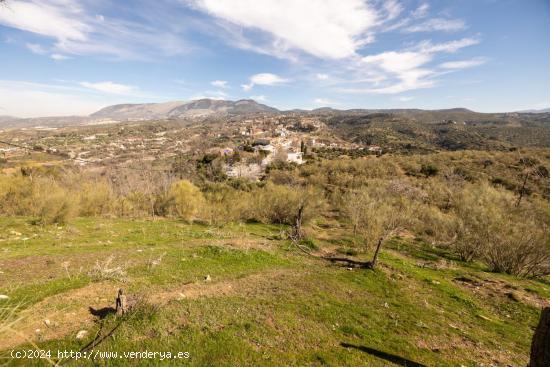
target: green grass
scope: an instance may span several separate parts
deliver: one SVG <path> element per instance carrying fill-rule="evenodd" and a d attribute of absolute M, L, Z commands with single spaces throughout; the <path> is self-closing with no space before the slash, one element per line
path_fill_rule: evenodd
<path fill-rule="evenodd" d="M 126 288 L 137 293 L 151 293 L 169 291 L 191 282 L 200 287 L 209 287 L 202 279 L 206 274 L 212 277 L 211 285 L 230 283 L 234 290 L 226 294 L 212 293 L 205 297 L 174 299 L 160 306 L 150 303 L 141 303 L 121 319 L 110 315 L 104 321 L 103 330 L 111 330 L 121 321 L 120 327 L 95 349 L 102 351 L 138 351 L 189 352 L 191 357 L 182 363 L 192 366 L 396 366 L 391 361 L 412 361 L 429 366 L 519 365 L 527 364 L 532 329 L 538 321 L 538 310 L 534 305 L 498 294 L 478 293 L 455 280 L 460 277 L 500 282 L 517 291 L 543 298 L 550 296 L 550 286 L 543 281 L 527 280 L 486 272 L 481 266 L 457 262 L 447 253 L 432 248 L 419 241 L 395 239 L 382 250 L 377 270 L 352 269 L 348 270 L 308 256 L 278 236 L 281 227 L 257 224 L 233 225 L 216 228 L 198 225 L 188 225 L 166 220 L 150 221 L 77 219 L 68 229 L 38 228 L 34 242 L 11 239 L 0 242 L 0 249 L 9 248 L 7 261 L 29 261 L 29 267 L 38 266 L 32 259 L 42 257 L 99 256 L 103 259 L 110 252 L 128 261 Z M 27 300 L 27 307 L 54 294 L 62 294 L 94 282 L 84 273 L 70 279 L 57 269 L 52 279 L 43 274 L 34 280 L 28 276 L 16 286 L 0 283 L 13 301 Z M 92 339 L 100 327 L 98 322 L 84 341 L 73 338 L 78 328 L 61 338 L 38 342 L 40 348 L 53 350 L 78 350 Z M 116 358 L 110 360 L 80 361 L 74 365 L 127 366 L 181 365 L 182 361 L 153 359 L 145 360 Z M 0 219 L 0 229 L 32 234 L 33 229 L 24 218 Z M 311 238 L 312 243 L 321 248 L 338 242 L 339 234 L 327 239 L 328 228 L 323 230 L 324 239 Z M 367 258 L 370 254 L 359 254 L 344 241 L 342 253 L 360 260 Z M 51 243 L 58 231 L 72 246 L 68 250 Z M 7 358 L 8 365 L 46 365 L 45 361 L 15 360 Z M 158 265 L 151 266 L 151 260 L 165 254 Z"/>

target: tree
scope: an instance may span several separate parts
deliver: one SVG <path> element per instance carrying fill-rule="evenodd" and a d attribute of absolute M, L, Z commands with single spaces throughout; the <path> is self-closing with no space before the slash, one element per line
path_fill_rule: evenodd
<path fill-rule="evenodd" d="M 411 212 L 414 203 L 406 197 L 395 192 L 391 187 L 387 187 L 378 181 L 370 181 L 371 185 L 359 190 L 351 191 L 345 195 L 345 202 L 344 206 L 348 216 L 354 228 L 354 234 L 359 233 L 365 240 L 365 244 L 367 248 L 375 245 L 375 252 L 371 261 L 367 263 L 366 267 L 373 268 L 376 266 L 377 259 L 382 246 L 389 239 L 405 228 L 410 224 Z"/>
<path fill-rule="evenodd" d="M 311 188 L 306 188 L 304 189 L 298 190 L 299 194 L 299 199 L 294 209 L 293 226 L 293 238 L 298 239 L 303 239 L 302 225 L 317 216 L 324 205 L 322 194 L 319 190 L 315 190 Z"/>
<path fill-rule="evenodd" d="M 389 239 L 393 237 L 406 228 L 410 223 L 412 203 L 404 198 L 390 198 L 370 197 L 367 204 L 365 214 L 365 222 L 364 233 L 367 244 L 376 243 L 375 252 L 371 261 L 367 263 L 367 267 L 373 269 L 375 268 L 380 250 L 384 243 Z"/>
<path fill-rule="evenodd" d="M 364 220 L 368 196 L 366 196 L 364 192 L 360 191 L 350 191 L 344 195 L 343 200 L 343 211 L 346 216 L 350 221 L 352 225 L 353 231 L 353 235 L 356 236 L 359 228 L 362 224 Z"/>
<path fill-rule="evenodd" d="M 251 192 L 249 196 L 250 200 L 247 219 L 251 220 L 255 220 L 266 223 L 273 223 L 286 224 L 292 226 L 292 237 L 299 240 L 303 235 L 302 230 L 302 226 L 319 214 L 324 209 L 325 201 L 322 192 L 311 187 L 307 187 L 278 185 L 269 182 L 265 187 L 256 189 Z"/>

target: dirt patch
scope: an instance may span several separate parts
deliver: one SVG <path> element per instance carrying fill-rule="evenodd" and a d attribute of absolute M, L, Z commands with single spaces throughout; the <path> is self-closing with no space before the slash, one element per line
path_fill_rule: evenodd
<path fill-rule="evenodd" d="M 448 336 L 444 337 L 436 336 L 422 337 L 418 338 L 416 344 L 419 349 L 426 349 L 443 356 L 458 356 L 467 351 L 469 359 L 474 359 L 479 365 L 494 366 L 512 366 L 516 365 L 512 359 L 512 355 L 508 352 L 504 350 L 492 350 L 487 348 L 487 346 L 476 342 L 465 336 Z M 451 324 L 450 327 L 458 328 Z M 527 362 L 525 360 L 524 366 Z"/>
<path fill-rule="evenodd" d="M 24 319 L 15 325 L 17 332 L 10 332 L 0 335 L 0 350 L 8 349 L 29 341 L 34 342 L 59 338 L 82 329 L 92 326 L 95 318 L 90 314 L 89 307 L 99 308 L 112 304 L 114 299 L 107 299 L 111 295 L 115 295 L 117 284 L 101 282 L 91 284 L 85 287 L 55 295 L 47 298 L 22 311 L 20 316 Z"/>
<path fill-rule="evenodd" d="M 270 284 L 278 283 L 284 278 L 294 276 L 301 274 L 294 271 L 282 269 L 275 270 L 258 273 L 235 279 L 217 282 L 213 281 L 205 281 L 191 283 L 166 291 L 153 294 L 157 304 L 165 304 L 173 300 L 192 299 L 203 297 L 220 296 L 228 296 L 234 294 L 248 294 L 256 289 L 262 289 L 266 287 Z"/>
<path fill-rule="evenodd" d="M 9 285 L 19 284 L 23 285 L 35 282 L 45 281 L 70 276 L 76 276 L 87 273 L 96 263 L 96 261 L 102 261 L 111 256 L 117 258 L 132 259 L 135 264 L 146 263 L 146 255 L 137 252 L 133 249 L 123 250 L 108 250 L 67 255 L 41 255 L 10 259 L 0 260 L 0 287 L 5 287 Z M 20 270 L 25 268 L 25 272 Z"/>
<path fill-rule="evenodd" d="M 500 296 L 515 302 L 521 302 L 537 308 L 550 307 L 550 299 L 543 298 L 535 293 L 528 292 L 520 288 L 514 286 L 504 281 L 500 280 L 482 279 L 465 276 L 460 276 L 453 279 L 454 282 L 459 284 L 477 295 L 488 297 Z"/>
<path fill-rule="evenodd" d="M 39 341 L 63 338 L 71 334 L 76 334 L 79 330 L 91 328 L 97 319 L 90 311 L 90 307 L 96 310 L 114 306 L 114 299 L 119 285 L 112 282 L 101 282 L 91 284 L 82 288 L 66 292 L 47 298 L 25 310 L 20 314 L 24 319 L 17 324 L 17 333 L 9 333 L 9 335 L 0 335 L 0 350 L 10 349 L 29 341 Z M 284 278 L 299 275 L 296 271 L 276 269 L 278 270 L 262 272 L 235 279 L 220 281 L 218 282 L 214 279 L 187 284 L 171 289 L 147 294 L 146 300 L 151 303 L 163 305 L 173 301 L 185 299 L 195 299 L 200 297 L 225 296 L 234 294 L 245 295 L 251 295 L 261 289 L 267 288 L 279 282 Z M 137 296 L 129 295 L 130 299 Z"/>

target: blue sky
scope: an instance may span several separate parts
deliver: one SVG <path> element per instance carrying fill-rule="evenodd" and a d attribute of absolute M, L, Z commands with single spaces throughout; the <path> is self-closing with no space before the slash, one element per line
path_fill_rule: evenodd
<path fill-rule="evenodd" d="M 482 112 L 503 111 L 550 107 L 550 0 L 195 0 L 118 1 L 112 0 L 7 0 L 0 8 L 0 114 L 24 117 L 87 114 L 109 104 L 152 102 L 206 98 L 236 99 L 249 98 L 283 109 L 330 106 L 336 108 L 435 108 L 465 107 Z"/>

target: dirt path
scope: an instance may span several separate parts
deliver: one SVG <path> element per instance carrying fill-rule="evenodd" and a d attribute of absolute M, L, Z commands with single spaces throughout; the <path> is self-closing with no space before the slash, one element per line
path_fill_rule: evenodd
<path fill-rule="evenodd" d="M 98 310 L 114 306 L 114 299 L 119 286 L 113 282 L 102 282 L 91 284 L 82 288 L 65 292 L 45 299 L 20 312 L 23 319 L 16 326 L 18 333 L 6 333 L 6 335 L 0 335 L 0 350 L 10 349 L 29 341 L 35 342 L 62 338 L 72 334 L 76 335 L 79 330 L 89 330 L 98 318 L 91 313 L 91 309 Z M 294 270 L 277 269 L 249 275 L 241 278 L 219 281 L 204 281 L 187 284 L 170 289 L 148 294 L 146 298 L 148 302 L 163 305 L 175 300 L 190 299 L 214 296 L 226 296 L 234 294 L 250 294 L 284 278 L 303 274 Z"/>

